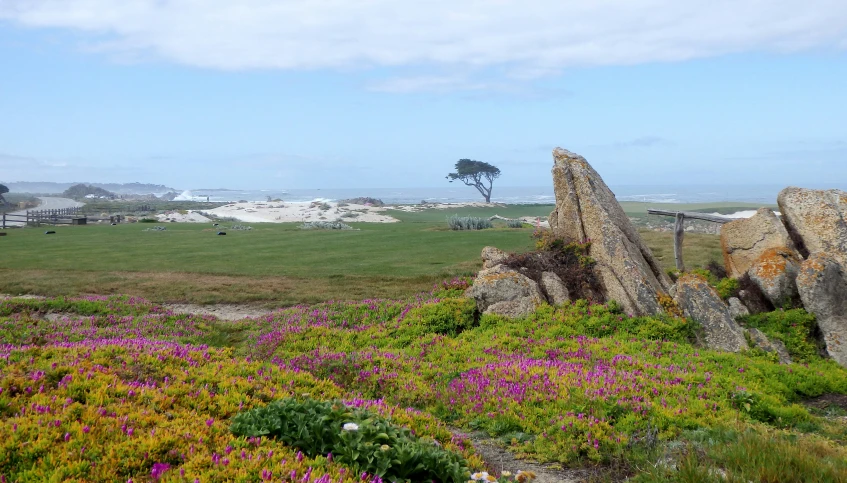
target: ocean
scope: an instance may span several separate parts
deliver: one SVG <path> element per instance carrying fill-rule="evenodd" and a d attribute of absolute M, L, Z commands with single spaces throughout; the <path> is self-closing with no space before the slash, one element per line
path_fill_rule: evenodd
<path fill-rule="evenodd" d="M 268 189 L 246 190 L 211 189 L 193 189 L 184 191 L 177 199 L 215 202 L 250 201 L 265 201 L 269 198 L 290 202 L 335 201 L 359 197 L 377 198 L 388 204 L 417 204 L 423 201 L 434 203 L 452 203 L 482 201 L 482 197 L 475 188 L 462 185 L 453 185 L 445 187 L 413 188 L 300 189 Z M 739 202 L 775 204 L 777 195 L 784 186 L 766 185 L 696 185 L 680 186 L 614 185 L 610 187 L 619 201 L 633 201 L 651 203 L 688 203 Z M 555 200 L 552 186 L 516 187 L 494 185 L 492 201 L 509 204 L 553 204 Z"/>

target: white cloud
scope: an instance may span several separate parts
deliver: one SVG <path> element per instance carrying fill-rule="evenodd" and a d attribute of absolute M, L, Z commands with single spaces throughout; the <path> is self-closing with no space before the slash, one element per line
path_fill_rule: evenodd
<path fill-rule="evenodd" d="M 87 49 L 110 52 L 125 60 L 152 57 L 187 65 L 220 69 L 311 69 L 374 66 L 432 66 L 461 70 L 500 66 L 512 79 L 538 76 L 572 66 L 619 65 L 692 59 L 746 51 L 790 52 L 814 48 L 837 49 L 847 48 L 847 1 L 834 0 L 431 0 L 423 2 L 391 0 L 1 0 L 0 17 L 25 26 L 64 28 L 88 33 L 81 41 Z M 383 90 L 408 91 L 418 86 L 430 90 L 453 86 L 462 89 L 475 88 L 476 83 L 459 77 L 437 77 L 386 81 Z"/>

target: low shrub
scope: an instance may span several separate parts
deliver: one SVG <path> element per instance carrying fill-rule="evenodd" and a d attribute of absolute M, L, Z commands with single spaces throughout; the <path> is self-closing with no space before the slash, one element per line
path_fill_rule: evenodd
<path fill-rule="evenodd" d="M 310 222 L 306 222 L 298 228 L 303 229 L 312 229 L 335 230 L 351 230 L 354 228 L 340 221 L 312 221 Z"/>
<path fill-rule="evenodd" d="M 245 437 L 272 437 L 300 450 L 310 457 L 324 456 L 353 469 L 355 474 L 366 473 L 375 475 L 387 481 L 434 481 L 459 483 L 467 481 L 470 475 L 467 462 L 461 455 L 444 449 L 431 440 L 427 441 L 418 438 L 407 429 L 394 425 L 388 420 L 366 410 L 350 408 L 341 401 L 324 402 L 308 399 L 301 401 L 291 398 L 286 398 L 262 407 L 235 415 L 231 428 L 234 435 Z"/>
<path fill-rule="evenodd" d="M 847 452 L 842 446 L 835 446 L 815 436 L 798 435 L 755 427 L 741 430 L 725 428 L 701 429 L 684 432 L 670 458 L 671 464 L 648 465 L 629 481 L 636 483 L 682 482 L 687 483 L 762 482 L 828 483 L 847 481 Z"/>
<path fill-rule="evenodd" d="M 451 336 L 455 336 L 462 332 L 475 326 L 476 302 L 470 298 L 449 298 L 437 302 L 423 305 L 418 308 L 412 309 L 403 321 L 418 332 L 425 333 L 432 333 Z"/>
<path fill-rule="evenodd" d="M 145 217 L 138 220 L 139 223 L 154 223 L 158 222 L 158 220 L 153 218 L 149 218 Z"/>
<path fill-rule="evenodd" d="M 719 281 L 716 286 L 716 289 L 720 297 L 724 300 L 728 299 L 728 298 L 737 296 L 740 289 L 740 285 L 738 280 L 733 278 L 724 278 Z"/>
<path fill-rule="evenodd" d="M 770 337 L 782 341 L 794 361 L 799 362 L 807 362 L 820 359 L 815 333 L 817 329 L 815 314 L 810 314 L 803 309 L 792 309 L 790 310 L 780 310 L 746 316 L 739 320 L 742 325 L 753 328 L 757 328 Z"/>
<path fill-rule="evenodd" d="M 492 222 L 487 218 L 453 215 L 447 218 L 448 224 L 451 230 L 478 230 L 492 228 L 493 226 Z"/>
<path fill-rule="evenodd" d="M 456 277 L 452 279 L 443 281 L 435 285 L 431 294 L 433 297 L 441 299 L 446 298 L 454 298 L 463 296 L 466 290 L 472 285 L 473 279 L 468 276 L 463 277 Z"/>
<path fill-rule="evenodd" d="M 544 272 L 553 272 L 559 277 L 568 290 L 571 299 L 584 299 L 592 303 L 605 303 L 604 291 L 600 281 L 592 270 L 595 262 L 589 255 L 591 244 L 589 239 L 582 243 L 568 240 L 554 236 L 549 230 L 536 230 L 532 235 L 536 245 L 536 252 L 513 255 L 506 259 L 503 264 L 516 270 L 535 281 L 543 288 L 542 277 Z"/>
<path fill-rule="evenodd" d="M 512 228 L 523 228 L 524 224 L 520 219 L 511 219 L 506 222 L 507 227 Z"/>

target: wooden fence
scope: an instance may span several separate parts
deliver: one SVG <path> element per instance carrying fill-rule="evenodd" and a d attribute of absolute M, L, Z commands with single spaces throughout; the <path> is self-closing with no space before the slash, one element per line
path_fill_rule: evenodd
<path fill-rule="evenodd" d="M 674 253 L 676 266 L 677 270 L 684 271 L 684 265 L 682 252 L 682 248 L 684 233 L 684 228 L 683 224 L 685 218 L 695 219 L 713 222 L 722 224 L 734 221 L 734 219 L 725 217 L 695 212 L 675 211 L 670 211 L 654 209 L 647 209 L 648 214 L 657 215 L 670 216 L 675 217 L 676 221 L 674 229 Z"/>
<path fill-rule="evenodd" d="M 3 214 L 0 223 L 0 228 L 27 226 L 38 226 L 43 224 L 56 225 L 64 224 L 71 225 L 77 225 L 86 224 L 87 220 L 85 216 L 80 215 L 80 207 L 73 208 L 38 210 L 29 210 L 24 214 L 19 215 L 11 214 Z"/>

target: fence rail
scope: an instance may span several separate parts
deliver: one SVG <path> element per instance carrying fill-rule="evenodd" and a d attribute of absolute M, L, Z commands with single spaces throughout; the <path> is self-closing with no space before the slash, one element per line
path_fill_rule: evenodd
<path fill-rule="evenodd" d="M 670 216 L 676 219 L 674 230 L 674 250 L 675 262 L 677 270 L 685 271 L 682 250 L 684 231 L 684 221 L 686 218 L 702 220 L 720 224 L 724 224 L 735 220 L 731 218 L 695 212 L 679 211 L 670 211 L 654 209 L 647 209 L 648 214 L 655 215 Z"/>
<path fill-rule="evenodd" d="M 87 220 L 84 216 L 80 215 L 80 207 L 73 208 L 38 210 L 29 210 L 24 214 L 3 214 L 0 223 L 0 228 L 28 226 L 38 226 L 43 224 L 56 225 L 65 224 L 69 225 L 80 224 L 86 224 Z"/>

